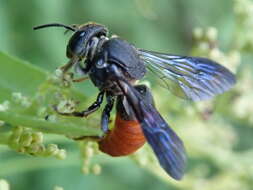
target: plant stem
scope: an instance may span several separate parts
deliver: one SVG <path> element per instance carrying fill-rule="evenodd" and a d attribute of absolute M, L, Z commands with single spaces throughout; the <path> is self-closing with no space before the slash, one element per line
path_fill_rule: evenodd
<path fill-rule="evenodd" d="M 10 124 L 17 126 L 22 126 L 34 129 L 43 132 L 48 133 L 61 134 L 75 136 L 95 136 L 100 135 L 101 131 L 97 128 L 88 128 L 84 126 L 79 126 L 72 123 L 61 122 L 59 121 L 56 122 L 48 121 L 36 118 L 29 116 L 20 115 L 15 113 L 1 112 L 0 113 L 0 120 L 2 120 Z"/>

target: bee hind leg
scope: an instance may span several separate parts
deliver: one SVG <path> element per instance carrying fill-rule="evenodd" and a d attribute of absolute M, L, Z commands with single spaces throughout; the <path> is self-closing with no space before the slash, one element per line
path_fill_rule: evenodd
<path fill-rule="evenodd" d="M 111 95 L 108 95 L 107 93 L 107 103 L 102 113 L 101 122 L 101 129 L 105 135 L 109 130 L 109 126 L 108 125 L 110 122 L 110 113 L 113 107 L 115 101 L 115 97 Z"/>

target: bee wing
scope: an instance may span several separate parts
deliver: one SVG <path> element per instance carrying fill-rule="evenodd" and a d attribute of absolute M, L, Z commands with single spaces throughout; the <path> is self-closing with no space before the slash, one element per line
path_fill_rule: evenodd
<path fill-rule="evenodd" d="M 121 89 L 123 93 L 126 97 L 129 104 L 132 108 L 136 117 L 140 123 L 144 134 L 148 142 L 152 148 L 162 167 L 171 177 L 177 180 L 181 179 L 184 173 L 186 162 L 186 155 L 184 146 L 181 140 L 176 134 L 169 126 L 156 109 L 150 102 L 145 102 L 141 97 L 140 93 L 126 81 L 121 80 L 117 82 Z"/>
<path fill-rule="evenodd" d="M 183 143 L 173 130 L 169 126 L 159 113 L 151 104 L 147 105 L 143 102 L 140 102 L 140 108 L 143 113 L 143 118 L 141 122 L 141 126 L 144 134 L 148 142 L 151 146 L 157 157 L 161 166 L 169 175 L 175 179 L 180 180 L 184 173 L 186 161 L 186 155 Z"/>
<path fill-rule="evenodd" d="M 164 83 L 166 88 L 167 88 L 174 94 L 178 96 L 186 99 L 190 99 L 194 101 L 204 100 L 209 99 L 218 94 L 220 94 L 230 89 L 236 82 L 235 77 L 230 71 L 221 65 L 211 60 L 205 58 L 197 57 L 179 56 L 155 52 L 139 49 L 138 52 L 140 59 L 144 61 L 151 72 L 155 73 Z"/>

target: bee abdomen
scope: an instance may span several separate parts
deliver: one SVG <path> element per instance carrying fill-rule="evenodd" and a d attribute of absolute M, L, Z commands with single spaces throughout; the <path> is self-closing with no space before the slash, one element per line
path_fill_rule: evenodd
<path fill-rule="evenodd" d="M 125 120 L 120 117 L 120 114 L 117 114 L 114 127 L 99 143 L 99 149 L 103 152 L 112 156 L 123 156 L 131 154 L 138 150 L 139 148 L 143 146 L 146 140 L 142 131 L 140 124 L 137 120 Z"/>

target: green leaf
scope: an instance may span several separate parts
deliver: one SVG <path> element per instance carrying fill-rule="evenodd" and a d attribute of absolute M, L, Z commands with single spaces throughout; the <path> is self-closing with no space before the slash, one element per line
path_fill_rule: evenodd
<path fill-rule="evenodd" d="M 0 97 L 2 97 L 2 89 L 5 93 L 6 89 L 8 92 L 20 92 L 26 95 L 32 95 L 36 93 L 38 87 L 46 78 L 48 73 L 45 71 L 26 62 L 10 56 L 2 52 L 0 52 L 0 83 L 1 93 Z"/>
<path fill-rule="evenodd" d="M 27 62 L 14 57 L 2 52 L 0 52 L 0 91 L 1 89 L 0 100 L 5 99 L 6 95 L 8 95 L 12 92 L 20 92 L 25 95 L 32 96 L 37 92 L 39 86 L 45 81 L 49 74 L 48 72 Z M 76 96 L 85 99 L 85 97 L 82 93 L 75 89 L 71 89 L 71 93 Z"/>

